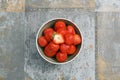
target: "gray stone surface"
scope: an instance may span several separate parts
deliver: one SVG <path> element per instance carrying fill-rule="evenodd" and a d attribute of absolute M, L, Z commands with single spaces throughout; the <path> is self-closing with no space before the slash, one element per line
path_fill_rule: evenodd
<path fill-rule="evenodd" d="M 120 34 L 119 36 L 120 30 L 120 0 L 0 0 L 0 80 L 24 80 L 24 75 L 26 80 L 61 80 L 115 80 L 119 80 L 120 78 L 120 58 Z M 42 25 L 42 23 L 50 19 L 54 18 L 57 18 L 62 17 L 67 18 L 78 24 L 82 32 L 84 39 L 84 44 L 81 52 L 79 56 L 73 61 L 72 62 L 65 65 L 54 65 L 49 63 L 42 59 L 42 58 L 38 53 L 35 46 L 35 39 L 38 28 Z M 26 9 L 25 15 L 24 13 L 7 13 L 10 12 L 19 12 L 24 11 L 25 7 Z M 95 25 L 96 26 L 96 42 L 95 40 Z M 96 73 L 98 74 L 95 74 L 95 66 L 96 68 Z M 95 65 L 95 61 L 96 63 L 98 65 Z M 95 54 L 96 53 L 96 57 L 95 59 Z M 25 4 L 24 2 L 26 2 L 26 6 Z M 96 52 L 95 52 L 95 48 L 96 48 Z M 96 75 L 96 79 L 95 78 Z"/>
<path fill-rule="evenodd" d="M 97 53 L 96 61 L 97 63 L 97 67 L 95 68 L 97 68 L 96 72 L 97 70 L 97 76 L 98 80 L 119 80 L 120 78 L 120 12 L 110 12 L 112 13 L 108 12 L 109 13 L 105 12 L 103 12 L 105 13 L 101 12 L 103 13 L 98 13 L 97 16 L 97 29 L 98 27 L 97 36 L 97 42 L 98 46 Z"/>
<path fill-rule="evenodd" d="M 25 9 L 25 0 L 0 0 L 0 12 L 23 12 Z"/>
<path fill-rule="evenodd" d="M 23 80 L 24 78 L 24 26 L 25 28 L 24 24 L 25 20 L 24 22 L 24 13 L 7 13 L 1 12 L 0 15 L 0 80 Z"/>
<path fill-rule="evenodd" d="M 95 10 L 99 12 L 103 11 L 106 12 L 120 12 L 120 0 L 96 0 L 95 3 L 96 1 L 96 5 Z"/>
<path fill-rule="evenodd" d="M 39 11 L 33 12 L 26 12 L 27 25 L 26 36 L 25 45 L 26 49 L 25 54 L 25 72 L 34 80 L 58 80 L 56 79 L 65 80 L 95 80 L 95 13 L 93 12 L 84 12 L 79 9 L 40 9 Z M 80 54 L 79 55 L 75 60 L 67 64 L 63 65 L 54 65 L 45 61 L 39 54 L 37 51 L 35 43 L 35 38 L 39 27 L 46 21 L 53 18 L 61 18 L 61 17 L 69 19 L 76 23 L 79 27 L 82 33 L 83 37 L 83 47 Z"/>
<path fill-rule="evenodd" d="M 95 0 L 26 0 L 26 10 L 29 11 L 32 9 L 47 8 L 77 8 L 90 10 L 94 10 L 95 8 Z"/>

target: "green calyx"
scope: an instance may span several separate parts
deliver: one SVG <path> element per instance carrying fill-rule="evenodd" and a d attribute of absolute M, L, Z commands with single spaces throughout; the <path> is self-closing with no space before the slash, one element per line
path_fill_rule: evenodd
<path fill-rule="evenodd" d="M 51 39 L 55 39 L 54 38 L 57 33 L 55 32 L 54 32 Z"/>

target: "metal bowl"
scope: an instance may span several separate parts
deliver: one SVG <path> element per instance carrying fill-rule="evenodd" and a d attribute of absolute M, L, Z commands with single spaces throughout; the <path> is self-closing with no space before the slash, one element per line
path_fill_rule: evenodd
<path fill-rule="evenodd" d="M 79 28 L 76 24 L 69 20 L 68 19 L 60 18 L 57 19 L 57 18 L 50 20 L 44 23 L 39 29 L 37 33 L 36 40 L 36 46 L 39 53 L 42 57 L 44 59 L 49 62 L 53 64 L 65 64 L 72 61 L 73 60 L 78 56 L 79 53 L 80 55 L 81 46 L 82 48 L 83 39 Z M 38 37 L 42 35 L 43 35 L 43 33 L 44 29 L 49 27 L 53 27 L 56 21 L 58 21 L 59 20 L 64 21 L 67 25 L 71 25 L 75 27 L 74 28 L 77 34 L 81 36 L 82 40 L 82 43 L 79 45 L 77 45 L 77 49 L 75 53 L 75 54 L 72 55 L 68 57 L 66 61 L 61 63 L 62 62 L 59 62 L 54 58 L 47 57 L 44 53 L 43 49 L 41 46 L 40 48 L 37 42 Z"/>

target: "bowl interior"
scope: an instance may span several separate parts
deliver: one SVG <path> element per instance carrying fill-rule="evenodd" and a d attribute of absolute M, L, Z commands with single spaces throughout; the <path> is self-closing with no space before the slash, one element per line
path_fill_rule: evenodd
<path fill-rule="evenodd" d="M 37 38 L 42 35 L 43 35 L 44 28 L 45 29 L 49 27 L 54 27 L 55 22 L 59 20 L 61 20 L 65 22 L 67 24 L 65 25 L 70 25 L 74 26 L 74 28 L 77 34 L 79 34 L 81 37 L 82 38 L 80 31 L 77 26 L 70 21 L 63 19 L 54 19 L 56 20 L 52 20 L 46 23 L 42 26 L 41 27 L 39 31 L 38 30 L 38 34 Z M 43 58 L 49 62 L 53 63 L 54 64 L 58 64 L 61 62 L 58 62 L 54 59 L 56 58 L 51 58 L 47 57 L 44 53 L 43 48 L 39 47 L 38 43 L 37 45 L 39 53 Z M 82 43 L 79 45 L 77 45 L 77 49 L 75 53 L 75 54 L 72 55 L 68 57 L 68 59 L 64 62 L 62 63 L 64 63 L 71 61 L 77 54 L 78 56 Z"/>

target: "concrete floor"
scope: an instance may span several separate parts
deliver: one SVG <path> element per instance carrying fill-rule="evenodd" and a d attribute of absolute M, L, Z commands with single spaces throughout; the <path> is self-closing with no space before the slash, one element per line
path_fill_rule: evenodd
<path fill-rule="evenodd" d="M 120 78 L 120 34 L 119 36 L 120 30 L 120 1 L 118 0 L 25 0 L 12 0 L 8 1 L 4 0 L 1 0 L 0 3 L 0 80 L 119 80 Z M 42 59 L 42 58 L 38 53 L 35 46 L 35 42 L 36 34 L 38 30 L 39 27 L 46 21 L 53 18 L 60 18 L 60 17 L 69 19 L 74 22 L 78 25 L 82 32 L 84 41 L 83 46 L 83 47 L 79 56 L 73 61 L 67 64 L 63 65 L 54 65 L 49 63 Z"/>

